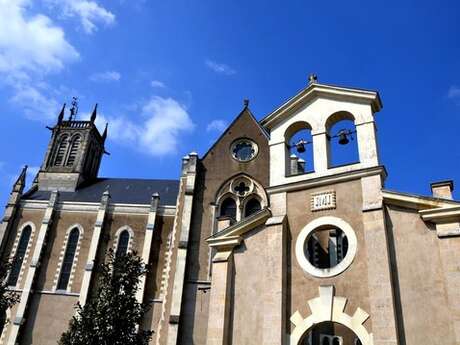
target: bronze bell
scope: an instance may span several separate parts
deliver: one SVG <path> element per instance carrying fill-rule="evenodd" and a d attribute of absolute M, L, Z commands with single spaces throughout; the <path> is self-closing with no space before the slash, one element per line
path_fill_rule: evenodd
<path fill-rule="evenodd" d="M 301 139 L 301 140 L 298 141 L 295 145 L 296 149 L 298 153 L 302 153 L 306 151 L 305 146 L 305 141 Z"/>
<path fill-rule="evenodd" d="M 339 139 L 338 141 L 340 145 L 345 145 L 349 143 L 349 140 L 347 136 L 349 133 L 345 130 L 340 130 L 338 134 Z"/>

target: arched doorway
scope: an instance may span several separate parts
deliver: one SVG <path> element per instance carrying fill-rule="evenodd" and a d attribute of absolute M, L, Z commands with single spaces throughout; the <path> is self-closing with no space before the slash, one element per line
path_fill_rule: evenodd
<path fill-rule="evenodd" d="M 299 345 L 362 345 L 357 335 L 351 330 L 347 327 L 339 323 L 327 321 L 315 325 L 308 331 L 300 341 Z"/>

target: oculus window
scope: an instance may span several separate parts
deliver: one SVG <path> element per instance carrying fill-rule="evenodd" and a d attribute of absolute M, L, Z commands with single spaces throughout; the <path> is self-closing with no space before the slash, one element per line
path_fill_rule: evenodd
<path fill-rule="evenodd" d="M 255 158 L 258 152 L 258 148 L 257 144 L 252 141 L 248 139 L 243 138 L 235 141 L 231 146 L 231 153 L 233 158 L 238 161 L 243 162 L 247 162 Z"/>

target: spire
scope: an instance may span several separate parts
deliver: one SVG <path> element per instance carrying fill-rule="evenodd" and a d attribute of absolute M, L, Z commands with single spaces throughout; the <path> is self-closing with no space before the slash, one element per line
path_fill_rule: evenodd
<path fill-rule="evenodd" d="M 22 170 L 20 174 L 13 187 L 13 190 L 17 192 L 22 192 L 23 189 L 25 185 L 26 179 L 27 167 L 29 166 L 25 165 Z"/>
<path fill-rule="evenodd" d="M 97 114 L 97 110 L 98 104 L 96 103 L 90 119 L 92 123 L 93 121 L 93 124 L 96 119 Z"/>
<path fill-rule="evenodd" d="M 61 124 L 64 117 L 65 107 L 66 107 L 66 103 L 64 103 L 62 108 L 58 116 L 58 120 L 57 123 L 58 125 Z"/>
<path fill-rule="evenodd" d="M 102 135 L 102 139 L 104 143 L 107 137 L 107 132 L 108 124 L 107 122 L 104 130 L 104 131 Z"/>

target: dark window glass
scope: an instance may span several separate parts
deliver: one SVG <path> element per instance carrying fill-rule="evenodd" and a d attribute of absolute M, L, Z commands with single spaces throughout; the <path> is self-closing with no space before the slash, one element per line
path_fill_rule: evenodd
<path fill-rule="evenodd" d="M 123 230 L 119 236 L 116 253 L 116 257 L 120 257 L 121 256 L 126 255 L 127 251 L 128 251 L 128 247 L 130 236 L 130 235 L 128 230 Z"/>
<path fill-rule="evenodd" d="M 257 199 L 253 198 L 247 202 L 245 209 L 245 217 L 247 217 L 251 215 L 256 213 L 261 210 L 261 206 L 259 201 Z"/>
<path fill-rule="evenodd" d="M 31 230 L 32 230 L 30 226 L 26 226 L 22 231 L 19 242 L 12 265 L 8 280 L 8 286 L 16 286 L 17 282 L 24 259 L 24 258 L 30 238 L 31 234 Z"/>
<path fill-rule="evenodd" d="M 67 245 L 61 269 L 59 281 L 57 287 L 58 290 L 66 290 L 69 281 L 76 250 L 79 238 L 79 232 L 78 228 L 74 228 L 70 233 L 68 239 Z"/>
<path fill-rule="evenodd" d="M 80 145 L 81 141 L 81 137 L 78 135 L 73 139 L 72 144 L 70 150 L 69 157 L 68 157 L 66 165 L 68 166 L 72 166 L 74 163 L 76 159 Z"/>
<path fill-rule="evenodd" d="M 234 220 L 236 220 L 236 202 L 231 198 L 227 198 L 222 202 L 220 214 L 222 216 L 226 216 L 231 218 Z"/>
<path fill-rule="evenodd" d="M 340 339 L 338 337 L 334 337 L 332 344 L 335 345 L 340 345 Z"/>
<path fill-rule="evenodd" d="M 323 337 L 322 345 L 330 345 L 330 343 L 329 338 L 325 337 Z"/>

